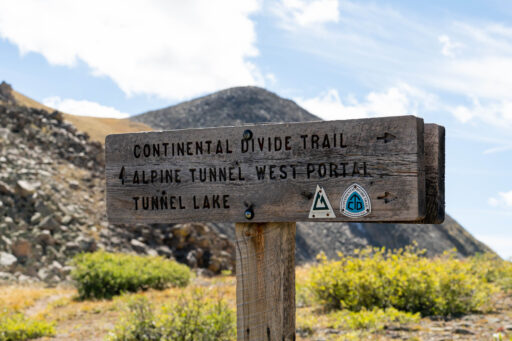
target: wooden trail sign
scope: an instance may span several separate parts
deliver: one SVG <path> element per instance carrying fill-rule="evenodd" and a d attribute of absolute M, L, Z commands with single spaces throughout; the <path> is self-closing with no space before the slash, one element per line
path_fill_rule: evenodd
<path fill-rule="evenodd" d="M 296 221 L 336 221 L 440 223 L 444 220 L 444 128 L 434 124 L 423 124 L 423 120 L 412 116 L 354 120 L 262 125 L 111 135 L 106 138 L 107 212 L 110 223 L 235 222 L 236 241 L 237 311 L 237 340 L 295 340 L 295 277 L 294 266 Z"/>
<path fill-rule="evenodd" d="M 313 221 L 410 222 L 428 220 L 426 199 L 424 128 L 423 120 L 412 116 L 337 121 L 276 124 L 109 135 L 106 140 L 107 213 L 110 221 L 115 223 L 208 222 L 280 222 Z"/>

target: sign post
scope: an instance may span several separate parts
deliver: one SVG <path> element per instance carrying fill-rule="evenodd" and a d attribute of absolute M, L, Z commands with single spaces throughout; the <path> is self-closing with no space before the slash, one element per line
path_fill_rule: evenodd
<path fill-rule="evenodd" d="M 239 340 L 295 340 L 295 280 L 294 275 L 295 221 L 362 222 L 401 222 L 438 223 L 444 219 L 444 128 L 434 125 L 424 125 L 423 120 L 412 116 L 404 116 L 341 121 L 291 123 L 109 135 L 106 140 L 107 211 L 110 223 L 125 223 L 236 222 L 237 326 Z"/>
<path fill-rule="evenodd" d="M 237 305 L 237 332 L 238 340 L 295 340 L 295 241 L 296 223 L 237 223 L 235 227 L 236 237 L 236 271 L 237 285 L 236 289 Z"/>

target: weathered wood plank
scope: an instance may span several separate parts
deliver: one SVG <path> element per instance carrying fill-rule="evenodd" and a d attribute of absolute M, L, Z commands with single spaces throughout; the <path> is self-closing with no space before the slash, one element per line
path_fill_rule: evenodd
<path fill-rule="evenodd" d="M 445 218 L 445 127 L 434 124 L 425 124 L 424 140 L 425 160 L 426 202 L 426 215 L 424 219 L 419 221 L 419 223 L 426 224 L 441 224 Z"/>
<path fill-rule="evenodd" d="M 107 214 L 112 223 L 143 223 L 199 221 L 222 222 L 246 222 L 245 213 L 249 207 L 253 213 L 252 222 L 321 221 L 369 221 L 373 222 L 416 221 L 425 218 L 425 191 L 423 120 L 412 116 L 354 120 L 262 125 L 111 135 L 106 140 Z M 371 210 L 365 217 L 348 217 L 343 214 L 341 204 L 343 193 L 356 182 L 368 193 Z M 337 217 L 308 218 L 317 185 L 323 188 Z M 243 136 L 245 130 L 251 130 L 252 137 L 244 141 Z"/>
<path fill-rule="evenodd" d="M 236 289 L 237 301 L 237 340 L 241 341 L 262 340 L 295 340 L 295 241 L 296 223 L 239 223 L 235 225 L 236 235 L 236 269 L 237 285 Z"/>

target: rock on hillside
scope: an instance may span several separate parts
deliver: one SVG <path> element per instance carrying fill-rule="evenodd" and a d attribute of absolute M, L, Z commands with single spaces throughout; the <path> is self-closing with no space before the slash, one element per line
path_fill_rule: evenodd
<path fill-rule="evenodd" d="M 0 278 L 8 279 L 16 274 L 17 279 L 25 279 L 29 276 L 52 282 L 67 276 L 69 272 L 66 262 L 69 257 L 78 252 L 95 250 L 98 244 L 93 234 L 100 226 L 101 214 L 95 208 L 95 203 L 102 200 L 102 192 L 90 190 L 100 186 L 103 164 L 103 151 L 100 143 L 89 143 L 86 135 L 78 133 L 72 126 L 64 122 L 60 114 L 8 105 L 0 105 L 0 167 L 0 250 L 10 262 L 0 262 Z"/>
<path fill-rule="evenodd" d="M 211 127 L 241 125 L 245 123 L 288 122 L 316 121 L 321 120 L 305 110 L 290 100 L 284 99 L 264 89 L 256 87 L 236 87 L 217 92 L 213 94 L 162 109 L 148 112 L 131 118 L 131 120 L 144 123 L 155 129 L 165 130 L 172 129 L 183 129 L 197 127 Z"/>
<path fill-rule="evenodd" d="M 160 255 L 186 263 L 193 267 L 204 268 L 213 273 L 233 269 L 233 247 L 226 236 L 222 236 L 204 224 L 111 226 L 107 222 L 105 212 L 104 150 L 100 142 L 91 142 L 86 134 L 78 132 L 75 127 L 63 120 L 62 113 L 18 106 L 10 95 L 11 88 L 5 82 L 0 87 L 0 280 L 36 281 L 41 280 L 53 284 L 69 277 L 70 270 L 68 262 L 75 253 L 105 249 L 111 251 L 134 252 L 152 255 Z"/>
<path fill-rule="evenodd" d="M 481 252 L 492 251 L 485 245 L 477 240 L 448 215 L 446 221 L 439 225 L 389 224 L 371 224 L 349 223 L 345 224 L 323 223 L 297 223 L 297 261 L 312 261 L 318 253 L 323 251 L 329 256 L 335 256 L 338 250 L 348 254 L 355 249 L 370 245 L 391 248 L 401 248 L 415 241 L 431 255 L 439 254 L 446 250 L 456 248 L 460 255 L 466 256 Z M 153 129 L 175 129 L 239 125 L 251 123 L 278 122 L 295 122 L 321 120 L 289 100 L 283 99 L 272 93 L 258 87 L 239 87 L 221 91 L 204 97 L 159 110 L 147 112 L 131 119 L 150 125 Z M 234 238 L 233 224 L 211 224 L 218 231 Z"/>
<path fill-rule="evenodd" d="M 0 84 L 0 102 L 13 104 L 15 101 L 13 94 L 13 90 L 10 84 L 9 84 L 4 81 Z"/>

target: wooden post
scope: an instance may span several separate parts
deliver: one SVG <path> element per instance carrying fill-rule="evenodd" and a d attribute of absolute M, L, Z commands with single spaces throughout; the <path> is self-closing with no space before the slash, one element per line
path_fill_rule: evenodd
<path fill-rule="evenodd" d="M 236 223 L 236 234 L 237 322 L 237 341 L 262 340 L 295 340 L 295 242 L 296 222 L 291 223 Z"/>

